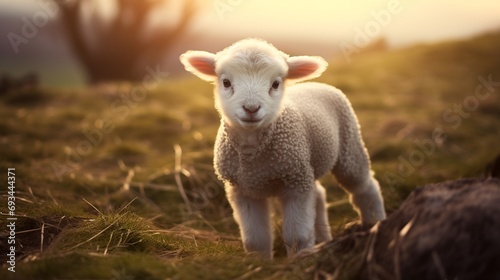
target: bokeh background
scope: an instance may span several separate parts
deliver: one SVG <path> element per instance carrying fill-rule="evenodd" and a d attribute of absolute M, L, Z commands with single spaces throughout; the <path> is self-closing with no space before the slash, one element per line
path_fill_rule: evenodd
<path fill-rule="evenodd" d="M 325 1 L 317 0 L 306 2 L 300 0 L 254 1 L 236 0 L 191 1 L 181 0 L 159 1 L 100 1 L 94 0 L 82 1 L 78 11 L 79 23 L 70 24 L 64 15 L 69 14 L 72 1 L 59 1 L 66 9 L 50 9 L 52 1 L 41 1 L 29 0 L 15 1 L 1 0 L 0 5 L 0 29 L 4 39 L 0 42 L 1 71 L 19 75 L 35 70 L 43 83 L 58 85 L 82 85 L 90 79 L 85 67 L 81 52 L 75 49 L 74 41 L 68 33 L 78 33 L 93 56 L 104 55 L 102 48 L 131 49 L 122 55 L 137 56 L 134 67 L 140 72 L 148 64 L 159 64 L 168 72 L 174 74 L 184 73 L 177 57 L 187 49 L 201 49 L 211 51 L 218 51 L 236 41 L 248 37 L 259 37 L 271 42 L 284 51 L 291 53 L 320 55 L 330 59 L 342 56 L 341 44 L 353 44 L 360 32 L 369 36 L 361 46 L 361 52 L 376 48 L 397 48 L 418 44 L 469 37 L 479 33 L 496 30 L 500 24 L 498 3 L 489 0 L 467 1 L 457 1 L 447 0 L 436 3 L 432 1 L 358 1 L 351 3 L 340 1 Z M 31 23 L 40 11 L 49 16 L 49 21 L 37 29 L 36 35 L 18 46 L 17 54 L 6 34 L 11 32 L 21 35 L 25 16 Z M 374 14 L 382 14 L 391 6 L 396 7 L 397 13 L 389 13 L 389 18 L 381 16 L 382 24 L 371 24 L 378 19 Z M 114 29 L 110 26 L 121 20 L 121 27 Z M 38 20 L 43 23 L 43 14 Z"/>
<path fill-rule="evenodd" d="M 358 116 L 373 168 L 381 185 L 388 214 L 392 214 L 417 186 L 464 177 L 486 177 L 499 174 L 500 104 L 500 3 L 492 0 L 464 1 L 375 1 L 153 0 L 24 0 L 16 1 L 0 0 L 0 181 L 7 182 L 7 168 L 16 168 L 16 274 L 7 271 L 7 210 L 8 188 L 1 189 L 0 279 L 311 279 L 336 275 L 337 279 L 357 279 L 362 271 L 368 235 L 346 235 L 346 229 L 359 219 L 332 175 L 321 179 L 328 190 L 328 208 L 334 239 L 328 254 L 304 259 L 287 260 L 281 237 L 279 207 L 275 216 L 275 261 L 267 262 L 245 254 L 223 188 L 212 169 L 213 145 L 220 120 L 213 106 L 212 86 L 185 72 L 177 57 L 187 50 L 194 49 L 216 52 L 238 40 L 249 37 L 261 37 L 291 55 L 321 55 L 329 62 L 329 68 L 317 81 L 334 85 L 345 92 Z"/>

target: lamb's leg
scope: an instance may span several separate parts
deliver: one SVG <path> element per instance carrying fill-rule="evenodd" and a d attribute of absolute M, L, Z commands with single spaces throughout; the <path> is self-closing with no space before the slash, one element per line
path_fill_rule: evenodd
<path fill-rule="evenodd" d="M 359 124 L 355 114 L 351 106 L 347 106 L 343 105 L 337 108 L 340 116 L 342 133 L 339 134 L 339 145 L 337 161 L 332 171 L 341 185 L 349 194 L 351 202 L 360 215 L 361 220 L 364 225 L 371 225 L 381 220 L 385 219 L 385 211 L 379 185 L 372 172 L 368 153 L 366 149 L 360 133 Z M 345 103 L 350 104 L 346 99 Z"/>
<path fill-rule="evenodd" d="M 371 225 L 381 220 L 385 219 L 385 213 L 383 199 L 380 191 L 380 187 L 371 170 L 371 166 L 368 153 L 361 137 L 356 117 L 352 109 L 343 117 L 351 121 L 346 121 L 344 131 L 339 144 L 340 147 L 337 161 L 332 171 L 341 185 L 349 194 L 350 200 L 356 210 L 359 214 L 363 225 Z"/>
<path fill-rule="evenodd" d="M 283 237 L 287 248 L 288 256 L 292 256 L 301 249 L 310 248 L 314 245 L 315 239 L 315 234 L 314 229 L 316 210 L 315 206 L 316 200 L 316 193 L 315 188 L 311 188 L 310 190 L 304 193 L 287 193 L 280 197 L 283 209 Z"/>
<path fill-rule="evenodd" d="M 316 218 L 315 225 L 316 239 L 316 243 L 319 243 L 331 240 L 332 239 L 330 226 L 329 223 L 327 210 L 326 203 L 326 191 L 324 187 L 319 183 L 321 182 L 316 182 Z"/>
<path fill-rule="evenodd" d="M 267 199 L 256 199 L 244 196 L 236 192 L 230 188 L 226 188 L 228 198 L 233 210 L 233 215 L 240 228 L 240 232 L 245 250 L 248 252 L 254 252 L 265 258 L 270 259 L 272 258 L 272 235 L 270 219 L 269 206 Z"/>
<path fill-rule="evenodd" d="M 380 188 L 377 180 L 373 176 L 372 172 L 368 172 L 365 176 L 358 175 L 357 178 L 346 179 L 344 176 L 336 176 L 344 189 L 346 189 L 349 194 L 349 198 L 355 209 L 359 214 L 363 225 L 372 225 L 381 220 L 385 219 L 386 215 L 385 214 L 383 199 L 381 195 Z"/>
<path fill-rule="evenodd" d="M 371 225 L 381 220 L 385 219 L 386 216 L 384 208 L 383 201 L 380 191 L 380 188 L 377 180 L 370 174 L 369 180 L 365 185 L 355 188 L 350 197 L 351 202 L 358 208 L 361 218 L 363 224 Z"/>

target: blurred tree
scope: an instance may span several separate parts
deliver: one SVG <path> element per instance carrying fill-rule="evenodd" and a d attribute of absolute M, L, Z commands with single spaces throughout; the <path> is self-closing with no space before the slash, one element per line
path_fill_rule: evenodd
<path fill-rule="evenodd" d="M 148 29 L 149 17 L 154 9 L 164 4 L 170 0 L 115 0 L 116 14 L 104 24 L 100 19 L 96 9 L 90 11 L 87 17 L 84 16 L 84 8 L 88 1 L 77 0 L 58 2 L 61 9 L 60 18 L 66 29 L 68 40 L 76 55 L 82 63 L 87 73 L 90 84 L 108 81 L 122 80 L 139 81 L 144 77 L 144 69 L 139 69 L 148 63 L 154 67 L 184 33 L 192 20 L 196 10 L 196 5 L 194 0 L 177 1 L 181 5 L 179 15 L 174 16 L 178 19 L 174 24 Z"/>

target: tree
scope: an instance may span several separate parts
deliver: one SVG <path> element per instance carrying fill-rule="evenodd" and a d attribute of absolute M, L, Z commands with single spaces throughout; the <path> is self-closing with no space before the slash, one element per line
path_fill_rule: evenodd
<path fill-rule="evenodd" d="M 153 10 L 168 2 L 168 0 L 105 0 L 116 2 L 116 14 L 107 24 L 103 24 L 98 20 L 98 15 L 95 11 L 91 12 L 90 17 L 84 17 L 82 11 L 86 1 L 78 0 L 74 1 L 65 1 L 59 4 L 60 10 L 60 18 L 66 29 L 68 41 L 87 73 L 89 82 L 94 83 L 108 81 L 123 80 L 140 81 L 144 75 L 144 69 L 140 69 L 140 63 L 152 63 L 156 65 L 175 43 L 185 32 L 193 18 L 196 8 L 194 0 L 181 1 L 179 20 L 174 25 L 148 30 L 147 29 L 148 18 Z M 90 44 L 83 25 L 92 35 L 94 45 Z M 150 31 L 152 35 L 145 37 L 144 35 L 146 31 Z"/>

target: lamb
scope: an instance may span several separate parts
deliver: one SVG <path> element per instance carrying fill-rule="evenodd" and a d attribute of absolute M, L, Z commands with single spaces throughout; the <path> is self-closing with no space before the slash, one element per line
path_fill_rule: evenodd
<path fill-rule="evenodd" d="M 292 256 L 301 249 L 311 248 L 314 244 L 330 240 L 331 234 L 327 213 L 325 189 L 317 180 L 331 170 L 340 184 L 349 194 L 351 202 L 365 225 L 373 224 L 385 218 L 385 212 L 378 182 L 373 176 L 368 155 L 360 134 L 360 127 L 349 101 L 339 89 L 322 83 L 300 82 L 320 76 L 328 65 L 322 57 L 302 56 L 289 56 L 263 40 L 250 38 L 238 42 L 215 54 L 203 51 L 188 51 L 179 57 L 185 69 L 202 79 L 215 84 L 215 106 L 222 118 L 214 149 L 214 167 L 217 175 L 224 183 L 227 198 L 233 209 L 234 218 L 239 226 L 244 247 L 247 252 L 253 252 L 271 260 L 273 238 L 270 216 L 270 197 L 276 197 L 282 207 L 283 219 L 283 237 L 287 247 L 288 256 Z"/>

